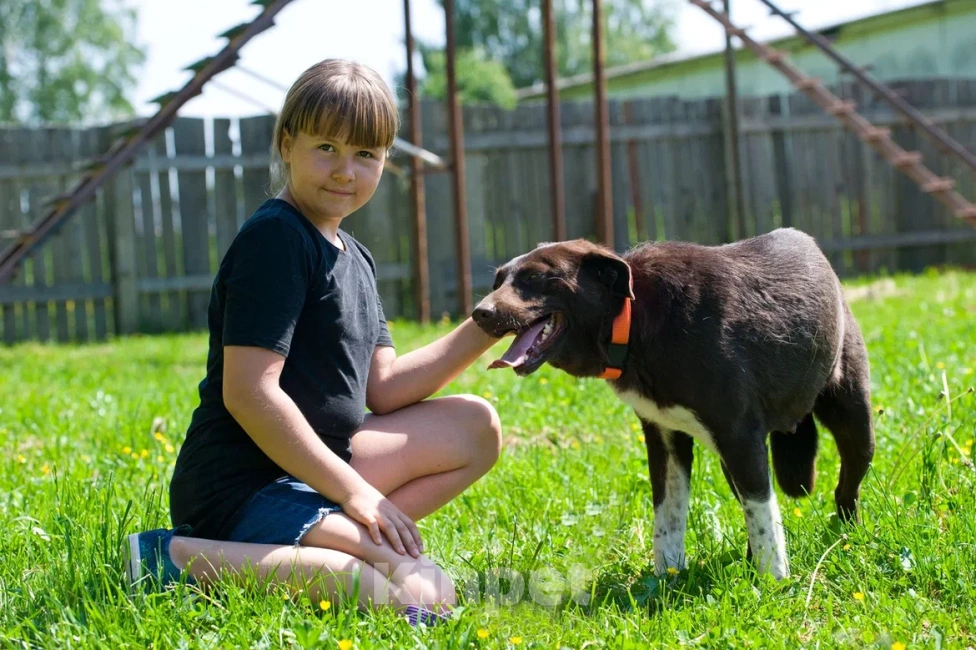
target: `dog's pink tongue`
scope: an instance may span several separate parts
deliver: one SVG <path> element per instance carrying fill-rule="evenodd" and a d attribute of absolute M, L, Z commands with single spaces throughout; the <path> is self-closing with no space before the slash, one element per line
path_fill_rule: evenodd
<path fill-rule="evenodd" d="M 502 357 L 491 364 L 488 369 L 504 368 L 509 367 L 514 368 L 520 366 L 525 361 L 526 353 L 536 339 L 541 333 L 546 324 L 544 319 L 516 337 L 510 347 Z"/>

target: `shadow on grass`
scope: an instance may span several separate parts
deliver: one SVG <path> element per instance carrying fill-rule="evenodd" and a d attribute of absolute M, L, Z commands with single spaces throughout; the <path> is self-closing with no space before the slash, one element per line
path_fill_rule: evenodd
<path fill-rule="evenodd" d="M 553 589 L 553 577 L 537 572 L 521 572 L 495 566 L 492 570 L 476 570 L 474 575 L 458 584 L 458 590 L 466 600 L 516 604 L 521 603 L 534 605 L 557 612 L 570 611 L 583 616 L 600 616 L 608 610 L 624 612 L 642 611 L 651 616 L 667 609 L 682 609 L 709 598 L 714 584 L 730 569 L 735 571 L 735 566 L 746 561 L 742 554 L 734 551 L 728 551 L 675 574 L 655 575 L 653 567 L 623 560 L 608 565 L 581 588 L 565 589 Z"/>

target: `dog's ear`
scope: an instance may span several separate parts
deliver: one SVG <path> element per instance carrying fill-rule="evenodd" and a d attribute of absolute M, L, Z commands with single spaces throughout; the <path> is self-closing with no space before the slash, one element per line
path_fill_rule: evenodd
<path fill-rule="evenodd" d="M 587 273 L 609 288 L 614 296 L 634 298 L 632 287 L 631 270 L 629 266 L 623 259 L 608 251 L 586 253 L 583 259 L 582 266 L 583 271 Z"/>

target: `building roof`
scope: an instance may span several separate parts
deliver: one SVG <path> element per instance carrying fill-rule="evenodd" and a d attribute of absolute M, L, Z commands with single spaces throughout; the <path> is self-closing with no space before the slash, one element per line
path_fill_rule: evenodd
<path fill-rule="evenodd" d="M 726 49 L 723 47 L 692 54 L 682 53 L 671 53 L 645 60 L 608 68 L 604 71 L 607 81 L 682 63 L 687 63 L 721 55 Z M 881 11 L 847 21 L 832 24 L 810 31 L 822 34 L 832 34 L 853 26 L 874 21 L 881 17 L 896 16 L 908 13 L 916 12 L 920 9 L 947 4 L 955 0 L 921 0 L 915 4 L 895 10 Z M 558 90 L 561 91 L 591 84 L 593 80 L 592 71 L 558 79 L 556 85 Z M 518 100 L 544 97 L 546 90 L 546 83 L 540 82 L 530 86 L 517 89 L 516 96 Z M 775 46 L 799 38 L 799 34 L 795 33 L 765 41 L 768 45 Z"/>

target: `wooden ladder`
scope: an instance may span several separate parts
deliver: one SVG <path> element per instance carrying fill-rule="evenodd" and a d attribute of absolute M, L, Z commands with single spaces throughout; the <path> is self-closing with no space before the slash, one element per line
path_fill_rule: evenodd
<path fill-rule="evenodd" d="M 759 57 L 783 73 L 797 89 L 805 93 L 815 103 L 836 118 L 862 141 L 869 145 L 893 166 L 916 182 L 923 192 L 930 194 L 947 206 L 952 214 L 972 226 L 976 226 L 976 206 L 955 191 L 955 179 L 938 176 L 923 164 L 921 152 L 907 151 L 894 142 L 889 129 L 877 127 L 857 112 L 855 103 L 841 99 L 828 90 L 818 78 L 806 75 L 786 59 L 786 53 L 755 41 L 743 29 L 736 27 L 725 13 L 716 9 L 707 0 L 688 0 L 722 24 L 729 35 L 736 36 Z M 867 76 L 864 71 L 850 63 L 824 39 L 804 30 L 768 0 L 760 0 L 776 14 L 788 20 L 800 33 L 850 71 L 860 81 L 891 103 L 924 133 L 937 142 L 941 150 L 955 155 L 976 171 L 976 157 L 910 106 L 887 86 Z"/>

